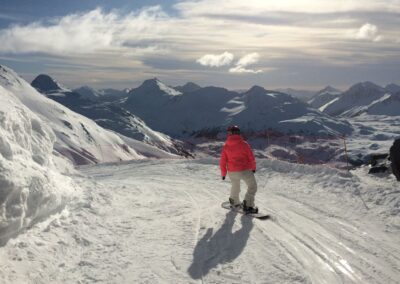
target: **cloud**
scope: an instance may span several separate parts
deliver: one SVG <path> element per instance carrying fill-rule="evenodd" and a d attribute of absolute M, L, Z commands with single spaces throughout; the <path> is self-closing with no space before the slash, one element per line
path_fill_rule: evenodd
<path fill-rule="evenodd" d="M 43 53 L 61 55 L 82 54 L 118 48 L 122 48 L 127 45 L 150 39 L 154 40 L 158 38 L 162 32 L 157 24 L 159 22 L 168 20 L 166 14 L 162 12 L 161 8 L 157 6 L 144 9 L 139 12 L 126 15 L 121 15 L 116 12 L 104 13 L 101 9 L 97 9 L 84 13 L 71 14 L 57 19 L 53 19 L 49 22 L 35 22 L 25 26 L 16 26 L 6 29 L 0 30 L 0 52 L 21 53 Z"/>
<path fill-rule="evenodd" d="M 234 54 L 227 52 L 223 52 L 225 53 L 215 55 L 213 54 L 207 54 L 196 60 L 196 62 L 197 62 L 204 66 L 215 67 L 219 67 L 223 66 L 230 65 L 234 58 Z"/>
<path fill-rule="evenodd" d="M 7 58 L 34 57 L 53 62 L 57 60 L 86 68 L 81 70 L 65 67 L 65 74 L 70 71 L 70 82 L 75 75 L 77 82 L 94 76 L 101 81 L 112 68 L 116 79 L 119 75 L 127 79 L 135 71 L 135 81 L 162 74 L 166 78 L 183 78 L 188 73 L 202 78 L 204 82 L 217 80 L 217 76 L 237 85 L 246 80 L 267 79 L 277 73 L 283 82 L 294 68 L 302 70 L 306 63 L 297 68 L 296 61 L 299 56 L 307 62 L 317 59 L 328 69 L 338 64 L 345 66 L 374 62 L 378 65 L 385 60 L 397 62 L 399 51 L 399 38 L 400 0 L 334 0 L 330 1 L 312 0 L 283 0 L 277 1 L 255 0 L 178 0 L 173 7 L 177 11 L 164 10 L 159 6 L 143 8 L 135 11 L 98 9 L 70 14 L 55 18 L 48 18 L 27 24 L 0 29 L 0 55 Z M 235 81 L 231 74 L 268 72 L 269 76 L 246 76 Z M 48 68 L 38 64 L 33 64 L 42 73 Z M 260 66 L 260 58 L 268 58 L 268 64 Z M 258 51 L 257 55 L 248 56 L 251 51 Z M 272 60 L 276 60 L 280 64 L 272 65 Z M 298 78 L 305 78 L 308 74 L 303 74 Z M 206 70 L 203 66 L 215 67 Z M 366 45 L 365 41 L 376 41 Z"/>
<path fill-rule="evenodd" d="M 239 60 L 235 65 L 235 67 L 229 69 L 229 72 L 234 73 L 260 73 L 263 71 L 261 70 L 257 70 L 246 68 L 250 65 L 254 64 L 258 62 L 260 57 L 258 53 L 251 53 L 249 54 L 248 54 L 239 59 Z"/>
<path fill-rule="evenodd" d="M 361 1 L 353 0 L 333 0 L 329 1 L 313 0 L 284 0 L 276 1 L 254 0 L 249 0 L 245 1 L 241 0 L 187 0 L 176 3 L 175 7 L 185 15 L 190 16 L 232 15 L 261 15 L 265 16 L 265 13 L 275 12 L 325 14 L 333 13 L 366 12 L 400 12 L 400 0 L 365 0 Z"/>
<path fill-rule="evenodd" d="M 367 23 L 360 27 L 360 28 L 356 34 L 355 37 L 357 39 L 363 40 L 380 41 L 383 39 L 383 36 L 379 35 L 378 32 L 378 27 L 375 25 L 368 23 Z"/>

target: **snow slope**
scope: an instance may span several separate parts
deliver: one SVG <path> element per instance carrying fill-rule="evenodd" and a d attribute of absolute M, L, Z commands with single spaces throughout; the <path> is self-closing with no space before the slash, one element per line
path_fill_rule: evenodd
<path fill-rule="evenodd" d="M 85 191 L 86 201 L 79 206 L 71 206 L 56 218 L 37 225 L 0 249 L 0 278 L 2 283 L 255 283 L 373 283 L 392 284 L 400 282 L 399 193 L 394 178 L 367 176 L 365 168 L 349 173 L 327 168 L 292 164 L 268 160 L 258 160 L 257 178 L 259 187 L 256 201 L 261 210 L 272 214 L 273 220 L 259 221 L 222 209 L 219 204 L 228 198 L 229 183 L 220 180 L 217 160 L 146 160 L 85 167 L 81 169 L 84 176 L 74 178 Z"/>
<path fill-rule="evenodd" d="M 34 113 L 39 116 L 44 123 L 50 126 L 56 135 L 55 150 L 67 157 L 76 164 L 81 164 L 118 161 L 123 160 L 138 159 L 143 157 L 135 152 L 135 150 L 126 145 L 117 135 L 100 127 L 96 123 L 89 119 L 72 111 L 65 107 L 39 94 L 36 90 L 9 68 L 0 65 L 0 85 L 9 91 Z"/>
<path fill-rule="evenodd" d="M 349 117 L 358 115 L 369 105 L 377 100 L 381 99 L 387 92 L 385 89 L 371 82 L 363 82 L 354 85 L 346 91 L 339 97 L 334 99 L 323 106 L 320 107 L 320 110 L 330 115 L 340 115 Z"/>
<path fill-rule="evenodd" d="M 342 92 L 341 91 L 330 86 L 327 86 L 327 87 L 321 90 L 314 95 L 308 102 L 312 107 L 318 109 L 323 106 L 340 96 Z"/>
<path fill-rule="evenodd" d="M 222 110 L 230 114 L 230 123 L 236 124 L 241 126 L 241 128 L 250 130 L 261 131 L 271 128 L 283 133 L 302 133 L 343 135 L 351 133 L 352 129 L 351 125 L 345 121 L 328 116 L 310 107 L 305 103 L 287 94 L 272 92 L 258 86 L 254 86 L 241 97 L 230 101 L 227 107 Z"/>
<path fill-rule="evenodd" d="M 65 88 L 57 87 L 56 81 L 47 75 L 40 75 L 32 81 L 32 86 L 49 98 L 94 121 L 103 128 L 109 129 L 123 135 L 137 140 L 154 147 L 159 148 L 155 151 L 160 152 L 159 150 L 166 151 L 175 154 L 181 155 L 186 154 L 182 150 L 182 143 L 174 140 L 170 137 L 166 135 L 151 129 L 141 119 L 112 102 L 102 102 L 97 99 L 100 95 L 91 93 L 91 89 L 86 88 L 81 88 L 81 94 Z M 140 143 L 135 143 L 141 148 Z M 82 89 L 88 91 L 82 93 Z"/>
<path fill-rule="evenodd" d="M 386 94 L 379 99 L 373 102 L 365 108 L 366 109 L 362 111 L 362 113 L 366 113 L 372 115 L 377 115 L 396 116 L 400 116 L 400 92 L 399 92 L 395 94 Z"/>
<path fill-rule="evenodd" d="M 109 89 L 102 89 L 98 90 L 90 87 L 88 86 L 83 86 L 72 90 L 72 92 L 74 92 L 78 93 L 84 98 L 86 98 L 95 101 L 101 101 L 105 102 L 108 101 L 110 102 L 122 99 L 126 97 L 129 91 L 128 89 L 123 90 Z"/>
<path fill-rule="evenodd" d="M 78 196 L 70 178 L 63 175 L 59 172 L 60 168 L 69 168 L 68 162 L 52 155 L 54 145 L 56 138 L 51 128 L 35 114 L 25 106 L 21 102 L 15 95 L 0 85 L 0 246 L 7 242 L 9 238 L 13 237 L 24 229 L 45 218 L 52 213 L 61 209 L 71 199 Z"/>

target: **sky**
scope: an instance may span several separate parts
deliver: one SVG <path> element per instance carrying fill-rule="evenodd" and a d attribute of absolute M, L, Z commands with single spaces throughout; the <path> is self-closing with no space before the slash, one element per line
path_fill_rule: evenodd
<path fill-rule="evenodd" d="M 131 88 L 139 85 L 143 80 L 156 77 L 169 85 L 182 85 L 190 81 L 203 86 L 214 85 L 234 89 L 247 89 L 254 85 L 259 85 L 269 89 L 286 87 L 317 90 L 329 85 L 344 89 L 357 82 L 370 81 L 383 85 L 390 83 L 400 84 L 400 0 L 217 0 L 176 0 L 156 1 L 112 0 L 0 0 L 0 63 L 12 68 L 29 81 L 39 74 L 46 73 L 70 88 L 87 85 L 97 88 Z"/>

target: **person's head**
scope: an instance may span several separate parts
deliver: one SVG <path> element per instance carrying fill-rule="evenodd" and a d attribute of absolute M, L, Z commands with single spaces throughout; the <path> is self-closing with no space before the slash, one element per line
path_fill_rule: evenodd
<path fill-rule="evenodd" d="M 240 135 L 240 128 L 238 126 L 234 125 L 233 126 L 229 126 L 227 129 L 228 136 L 229 135 Z"/>

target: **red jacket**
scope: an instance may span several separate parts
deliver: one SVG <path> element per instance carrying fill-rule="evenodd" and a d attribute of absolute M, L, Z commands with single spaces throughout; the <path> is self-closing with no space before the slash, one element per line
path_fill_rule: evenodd
<path fill-rule="evenodd" d="M 256 164 L 254 156 L 252 151 L 248 143 L 244 141 L 240 135 L 229 135 L 226 141 L 221 154 L 220 163 L 221 175 L 226 177 L 227 171 L 232 172 L 236 172 L 246 170 L 256 170 Z"/>

